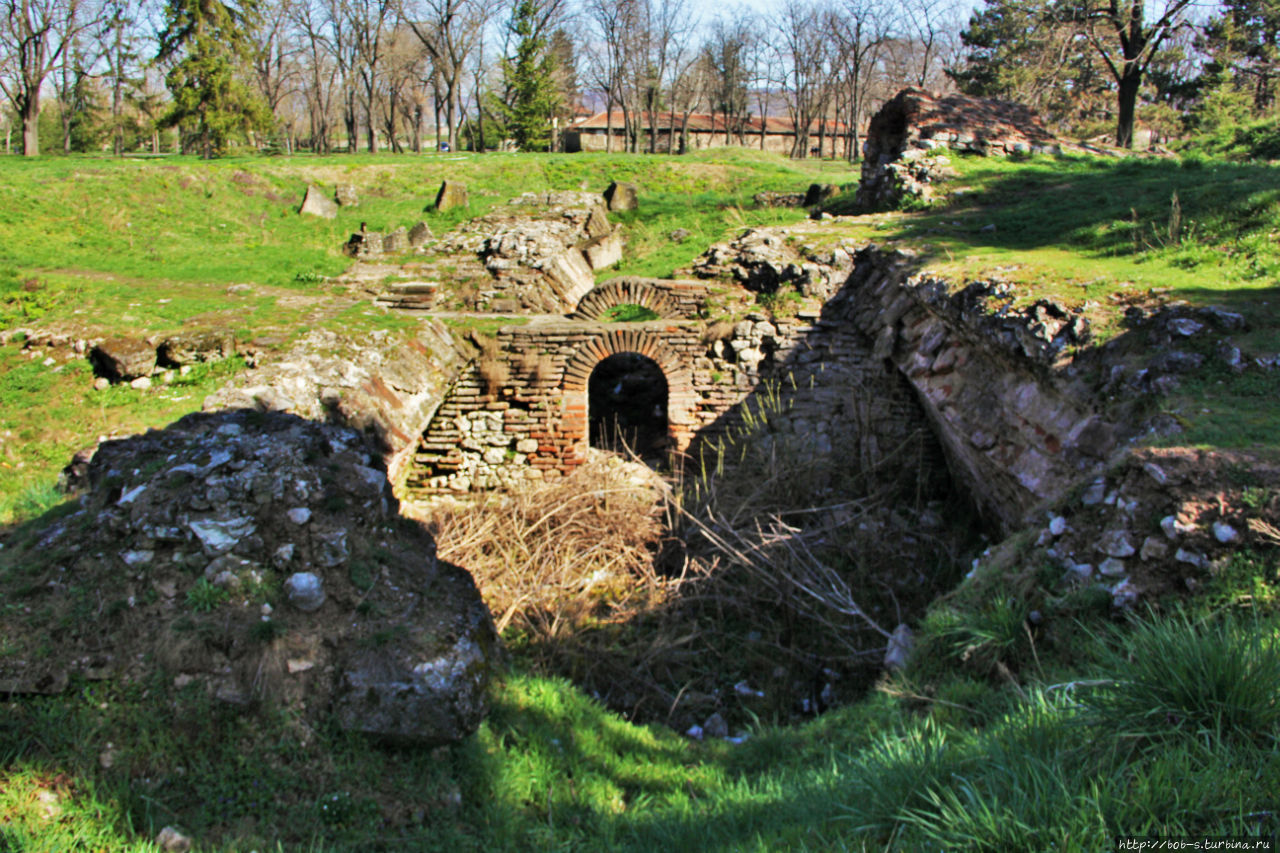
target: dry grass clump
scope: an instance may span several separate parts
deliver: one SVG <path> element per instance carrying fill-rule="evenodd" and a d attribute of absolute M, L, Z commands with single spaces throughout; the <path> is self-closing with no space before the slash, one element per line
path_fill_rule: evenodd
<path fill-rule="evenodd" d="M 663 535 L 662 515 L 652 480 L 637 476 L 637 467 L 600 453 L 595 455 L 570 477 L 472 501 L 439 502 L 415 507 L 413 514 L 433 529 L 441 557 L 470 570 L 507 641 L 525 645 L 563 643 L 582 629 L 620 622 L 666 598 L 678 581 L 657 575 L 652 560 Z"/>

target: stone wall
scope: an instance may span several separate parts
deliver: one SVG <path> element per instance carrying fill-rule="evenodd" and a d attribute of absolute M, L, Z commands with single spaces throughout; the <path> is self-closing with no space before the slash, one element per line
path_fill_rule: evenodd
<path fill-rule="evenodd" d="M 899 375 L 871 357 L 869 341 L 856 329 L 812 313 L 776 321 L 754 313 L 712 337 L 703 323 L 677 320 L 616 324 L 563 320 L 537 322 L 501 330 L 496 351 L 471 364 L 451 390 L 423 436 L 404 486 L 409 495 L 423 495 L 507 487 L 524 480 L 559 477 L 585 461 L 589 430 L 587 384 L 594 366 L 614 353 L 637 352 L 655 361 L 667 379 L 669 444 L 675 452 L 697 452 L 696 443 L 714 440 L 741 420 L 743 403 L 770 407 L 771 432 L 811 440 L 814 454 L 854 457 L 870 468 L 888 459 L 915 468 L 941 465 L 933 443 L 926 439 L 927 420 Z"/>
<path fill-rule="evenodd" d="M 853 325 L 874 340 L 873 357 L 889 359 L 913 386 L 947 455 L 953 477 L 990 519 L 1007 532 L 1019 527 L 1040 503 L 1057 498 L 1085 475 L 1102 467 L 1122 439 L 1122 428 L 1103 417 L 1096 396 L 1069 366 L 1069 348 L 1087 342 L 1090 328 L 1082 316 L 1045 300 L 1023 309 L 1012 309 L 1009 289 L 994 282 L 974 282 L 956 291 L 943 280 L 914 272 L 916 259 L 870 247 L 856 254 L 853 273 L 830 307 L 849 317 Z"/>
<path fill-rule="evenodd" d="M 466 361 L 448 330 L 439 321 L 426 321 L 408 336 L 377 330 L 359 338 L 325 330 L 314 330 L 283 355 L 242 374 L 204 401 L 204 410 L 243 408 L 292 413 L 311 420 L 348 425 L 376 439 L 392 481 L 399 477 L 415 449 L 419 435 Z"/>

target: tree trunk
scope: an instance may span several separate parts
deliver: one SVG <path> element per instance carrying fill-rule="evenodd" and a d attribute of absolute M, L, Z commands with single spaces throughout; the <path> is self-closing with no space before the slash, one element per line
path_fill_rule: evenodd
<path fill-rule="evenodd" d="M 1132 149 L 1137 96 L 1139 92 L 1141 81 L 1141 68 L 1135 63 L 1126 63 L 1118 87 L 1119 94 L 1116 139 L 1117 146 Z"/>
<path fill-rule="evenodd" d="M 23 145 L 23 156 L 34 157 L 39 155 L 38 125 L 39 111 L 39 98 L 38 91 L 27 94 L 21 109 Z"/>
<path fill-rule="evenodd" d="M 611 98 L 607 98 L 606 103 L 606 153 L 612 153 L 613 145 L 613 138 L 612 107 L 613 103 Z"/>
<path fill-rule="evenodd" d="M 358 123 L 354 106 L 349 100 L 347 105 L 344 108 L 344 123 L 347 135 L 347 149 L 349 153 L 355 153 L 358 149 Z"/>

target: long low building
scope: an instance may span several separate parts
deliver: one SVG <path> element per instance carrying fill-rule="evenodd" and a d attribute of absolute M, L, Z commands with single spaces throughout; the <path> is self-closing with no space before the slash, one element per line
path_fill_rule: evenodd
<path fill-rule="evenodd" d="M 783 154 L 791 154 L 796 136 L 796 125 L 789 117 L 754 117 L 736 118 L 727 125 L 724 114 L 695 113 L 687 115 L 669 112 L 656 114 L 657 133 L 656 148 L 658 152 L 682 152 L 681 137 L 685 138 L 688 151 L 719 147 L 752 147 Z M 564 151 L 624 151 L 626 139 L 624 115 L 620 110 L 611 113 L 600 112 L 573 122 L 565 130 Z M 824 123 L 815 121 L 810 127 L 809 144 L 811 156 L 839 156 L 841 140 L 847 129 L 845 123 L 828 120 Z M 649 113 L 640 113 L 641 130 L 640 150 L 649 151 L 650 122 Z"/>

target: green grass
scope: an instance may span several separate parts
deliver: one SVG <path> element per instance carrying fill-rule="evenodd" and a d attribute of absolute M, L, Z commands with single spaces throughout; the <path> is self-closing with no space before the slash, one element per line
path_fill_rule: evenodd
<path fill-rule="evenodd" d="M 88 362 L 81 358 L 46 366 L 39 355 L 31 359 L 13 346 L 0 347 L 0 524 L 33 517 L 64 499 L 53 487 L 60 470 L 69 462 L 73 454 L 102 436 L 135 432 L 164 425 L 189 412 L 199 409 L 204 399 L 245 364 L 240 358 L 194 366 L 186 376 L 175 376 L 171 384 L 155 383 L 150 389 L 138 390 L 120 384 L 99 391 L 92 387 L 93 375 Z"/>
<path fill-rule="evenodd" d="M 1197 160 L 1143 159 L 1118 160 L 1080 156 L 999 158 L 951 155 L 959 176 L 944 182 L 939 200 L 917 212 L 879 215 L 862 224 L 858 233 L 880 242 L 892 242 L 920 253 L 929 267 L 961 279 L 995 272 L 1007 280 L 1032 286 L 1035 296 L 1059 296 L 1075 303 L 1116 293 L 1164 286 L 1190 301 L 1255 306 L 1258 292 L 1275 286 L 1280 274 L 1280 166 L 1260 162 L 1236 163 Z M 830 202 L 834 209 L 848 209 L 847 195 Z"/>
<path fill-rule="evenodd" d="M 475 739 L 448 749 L 388 749 L 334 731 L 305 732 L 283 718 L 259 725 L 185 695 L 204 725 L 167 725 L 168 710 L 139 689 L 120 695 L 108 685 L 82 685 L 75 698 L 9 703 L 0 731 L 0 804 L 10 820 L 0 826 L 0 839 L 22 849 L 60 849 L 77 837 L 95 838 L 100 849 L 129 849 L 171 822 L 183 826 L 209 849 L 309 845 L 319 849 L 516 849 L 719 850 L 828 849 L 1105 850 L 1114 834 L 1252 834 L 1275 829 L 1270 810 L 1280 771 L 1274 710 L 1276 645 L 1249 639 L 1255 626 L 1273 637 L 1275 623 L 1198 631 L 1177 618 L 1153 623 L 1130 638 L 1117 635 L 1114 654 L 1096 674 L 1103 687 L 1055 688 L 1031 685 L 983 727 L 944 723 L 908 701 L 879 694 L 798 728 L 759 727 L 744 744 L 693 743 L 671 732 L 629 724 L 563 682 L 515 675 L 495 692 L 495 708 Z M 1245 674 L 1273 673 L 1257 685 L 1233 687 L 1240 734 L 1211 748 L 1202 735 L 1221 720 L 1204 695 L 1159 687 L 1248 648 L 1260 649 Z M 1145 706 L 1144 684 L 1162 692 L 1157 714 L 1134 718 L 1107 698 L 1127 690 Z M 63 818 L 42 823 L 36 791 L 60 785 Z M 1135 731 L 1148 736 L 1149 720 L 1161 725 L 1159 749 L 1135 750 Z M 1169 651 L 1170 642 L 1183 657 L 1127 659 L 1144 652 Z M 97 763 L 109 740 L 115 753 L 109 769 Z M 1219 683 L 1241 671 L 1229 666 Z"/>

